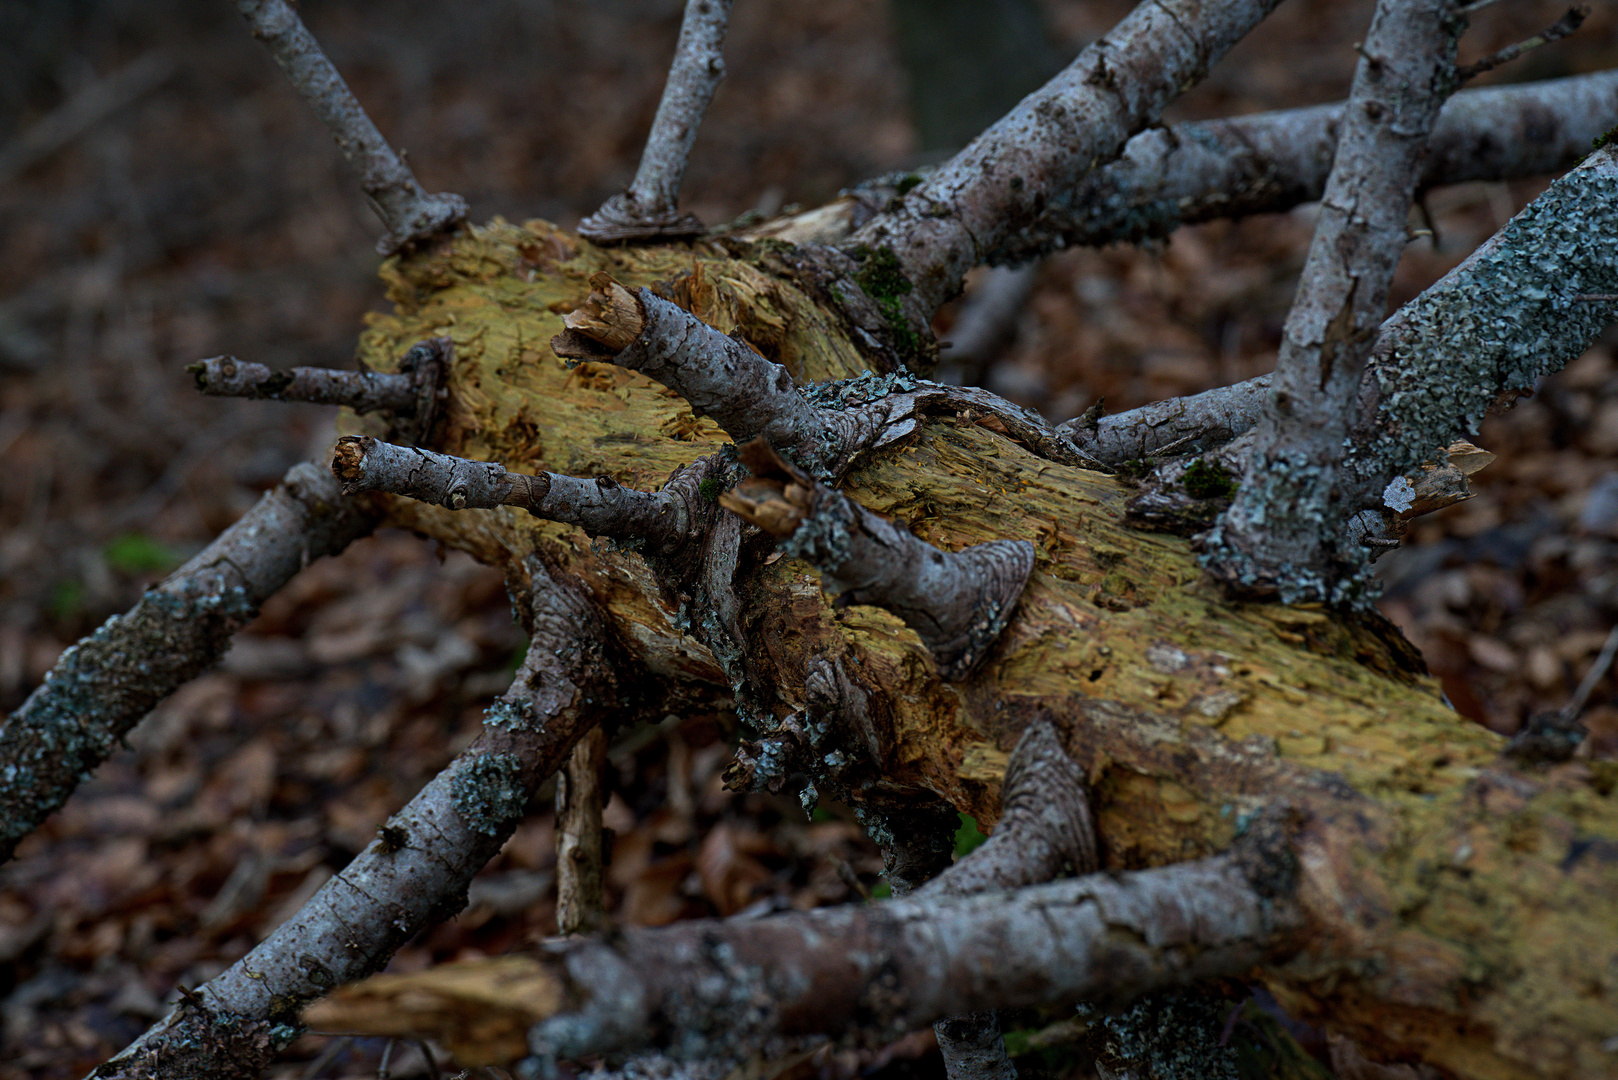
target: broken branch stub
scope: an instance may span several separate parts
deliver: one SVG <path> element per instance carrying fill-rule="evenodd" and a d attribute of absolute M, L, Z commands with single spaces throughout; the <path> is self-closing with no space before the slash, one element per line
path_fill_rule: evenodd
<path fill-rule="evenodd" d="M 855 603 L 879 606 L 893 613 L 919 635 L 947 681 L 960 681 L 971 675 L 1007 625 L 1034 566 L 1034 547 L 1030 541 L 998 540 L 972 546 L 955 553 L 944 552 L 791 465 L 764 440 L 756 439 L 739 448 L 739 456 L 755 475 L 718 499 L 723 507 L 784 541 L 782 552 L 815 565 L 840 605 Z"/>
<path fill-rule="evenodd" d="M 665 88 L 634 180 L 627 190 L 608 199 L 598 210 L 579 223 L 578 234 L 598 243 L 691 238 L 706 233 L 706 228 L 696 216 L 678 212 L 678 192 L 699 127 L 726 69 L 721 54 L 733 0 L 687 0 L 679 37 Z"/>

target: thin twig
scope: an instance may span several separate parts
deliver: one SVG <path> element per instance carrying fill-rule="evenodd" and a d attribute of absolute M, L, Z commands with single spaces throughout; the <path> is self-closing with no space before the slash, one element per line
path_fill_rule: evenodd
<path fill-rule="evenodd" d="M 678 212 L 677 197 L 690 152 L 704 115 L 725 72 L 722 50 L 733 0 L 687 0 L 674 60 L 635 178 L 627 191 L 614 196 L 579 224 L 579 234 L 599 243 L 700 236 L 706 229 L 695 216 Z"/>
<path fill-rule="evenodd" d="M 136 59 L 112 74 L 87 86 L 0 149 L 0 184 L 4 184 L 33 165 L 59 150 L 103 120 L 161 86 L 175 71 L 174 59 L 162 52 L 150 52 Z"/>
<path fill-rule="evenodd" d="M 1502 49 L 1474 63 L 1459 69 L 1458 76 L 1464 82 L 1515 59 L 1529 51 L 1562 39 L 1577 31 L 1591 12 L 1590 6 L 1581 4 L 1571 8 L 1555 23 L 1539 34 Z"/>
<path fill-rule="evenodd" d="M 403 159 L 386 141 L 287 0 L 236 0 L 237 9 L 300 93 L 326 125 L 387 230 L 378 243 L 379 252 L 389 254 L 447 231 L 466 217 L 468 207 L 460 196 L 447 193 L 427 194 Z"/>
<path fill-rule="evenodd" d="M 1615 626 L 1609 634 L 1600 652 L 1580 683 L 1566 706 L 1560 711 L 1565 720 L 1575 719 L 1582 713 L 1590 695 L 1611 666 L 1615 656 L 1618 655 L 1618 626 Z"/>

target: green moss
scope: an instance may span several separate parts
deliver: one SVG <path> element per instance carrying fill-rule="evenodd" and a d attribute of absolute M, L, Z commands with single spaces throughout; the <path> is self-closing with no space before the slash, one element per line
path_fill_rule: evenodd
<path fill-rule="evenodd" d="M 117 572 L 131 576 L 148 573 L 165 572 L 171 569 L 181 561 L 177 554 L 164 544 L 140 533 L 128 533 L 117 538 L 103 548 L 102 555 L 108 567 Z"/>
<path fill-rule="evenodd" d="M 1181 478 L 1182 485 L 1188 494 L 1197 499 L 1231 498 L 1239 485 L 1229 470 L 1219 463 L 1198 458 L 1187 467 Z"/>
<path fill-rule="evenodd" d="M 709 476 L 701 480 L 698 486 L 699 492 L 704 500 L 711 503 L 717 500 L 723 489 L 721 481 L 717 477 Z"/>
<path fill-rule="evenodd" d="M 915 172 L 901 177 L 895 185 L 895 195 L 901 198 L 923 182 L 923 177 Z"/>
<path fill-rule="evenodd" d="M 891 248 L 884 247 L 875 249 L 862 245 L 854 249 L 853 254 L 863 263 L 853 279 L 877 305 L 892 329 L 897 350 L 907 366 L 914 366 L 915 360 L 926 361 L 926 348 L 921 338 L 910 326 L 905 316 L 901 297 L 913 292 L 913 284 L 903 272 L 901 263 Z"/>

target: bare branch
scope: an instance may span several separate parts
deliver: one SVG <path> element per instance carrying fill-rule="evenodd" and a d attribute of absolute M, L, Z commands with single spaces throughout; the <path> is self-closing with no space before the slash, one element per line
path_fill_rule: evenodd
<path fill-rule="evenodd" d="M 56 810 L 156 704 L 217 661 L 228 650 L 232 634 L 256 616 L 258 607 L 314 558 L 339 552 L 372 529 L 375 519 L 366 507 L 342 500 L 331 476 L 310 462 L 292 467 L 281 483 L 216 540 L 148 593 L 126 614 L 115 616 L 63 654 L 44 681 L 0 728 L 0 858 L 9 859 L 19 841 Z"/>
<path fill-rule="evenodd" d="M 668 554 L 689 542 L 700 519 L 700 483 L 717 464 L 707 459 L 675 474 L 660 492 L 650 493 L 623 487 L 607 476 L 585 479 L 546 472 L 535 475 L 512 473 L 495 462 L 475 462 L 414 447 L 404 447 L 367 437 L 345 436 L 338 441 L 331 469 L 342 482 L 344 494 L 382 490 L 454 509 L 490 509 L 505 505 L 520 506 L 536 516 L 582 527 L 590 536 L 604 536 L 623 541 L 643 541 L 653 553 Z"/>
<path fill-rule="evenodd" d="M 449 229 L 466 218 L 467 204 L 458 194 L 426 194 L 400 155 L 389 146 L 287 0 L 236 0 L 237 9 L 300 93 L 326 125 L 388 231 L 378 242 L 378 251 L 387 255 Z"/>
<path fill-rule="evenodd" d="M 712 417 L 739 444 L 759 437 L 816 474 L 832 478 L 847 468 L 862 450 L 883 446 L 914 430 L 921 415 L 944 412 L 973 413 L 1041 455 L 1064 464 L 1105 468 L 1060 435 L 1040 415 L 979 388 L 944 386 L 904 374 L 870 375 L 799 389 L 786 369 L 763 358 L 738 337 L 722 334 L 687 311 L 643 289 L 634 294 L 603 272 L 592 276 L 593 293 L 564 320 L 568 330 L 552 339 L 553 350 L 563 358 L 612 362 L 641 372 L 682 394 L 697 415 Z"/>
<path fill-rule="evenodd" d="M 646 1045 L 669 1045 L 680 1057 L 736 1059 L 774 1033 L 824 1033 L 876 1043 L 946 1016 L 979 1009 L 1088 1001 L 1116 1004 L 1153 989 L 1215 976 L 1241 976 L 1263 961 L 1287 953 L 1298 924 L 1294 902 L 1271 886 L 1286 879 L 1285 856 L 1254 849 L 1152 870 L 1094 875 L 974 897 L 927 896 L 743 920 L 695 921 L 550 947 L 544 955 L 459 964 L 428 979 L 407 975 L 378 977 L 309 1010 L 308 1020 L 322 1028 L 382 1034 L 435 1034 L 457 988 L 498 974 L 510 989 L 499 1011 L 486 1011 L 487 1030 L 501 1030 L 533 1017 L 528 1045 L 543 1058 L 571 1058 Z"/>
<path fill-rule="evenodd" d="M 1347 465 L 1348 506 L 1376 506 L 1389 481 L 1434 458 L 1447 445 L 1474 437 L 1487 411 L 1514 392 L 1532 389 L 1539 377 L 1560 369 L 1587 349 L 1618 314 L 1610 305 L 1581 301 L 1581 296 L 1618 294 L 1618 147 L 1605 145 L 1552 185 L 1463 262 L 1388 319 L 1381 328 L 1356 406 Z"/>
<path fill-rule="evenodd" d="M 1321 214 L 1291 312 L 1245 479 L 1232 504 L 1209 538 L 1204 564 L 1219 580 L 1246 592 L 1280 595 L 1284 601 L 1346 599 L 1361 589 L 1362 549 L 1346 552 L 1341 527 L 1349 512 L 1340 507 L 1339 465 L 1359 383 L 1385 309 L 1394 270 L 1407 239 L 1407 219 L 1428 134 L 1456 78 L 1454 55 L 1464 23 L 1454 0 L 1380 0 L 1362 50 Z"/>
<path fill-rule="evenodd" d="M 301 1032 L 297 1012 L 305 1004 L 380 969 L 398 948 L 423 928 L 453 915 L 464 905 L 468 883 L 509 837 L 533 794 L 614 701 L 614 676 L 606 655 L 600 618 L 588 600 L 555 581 L 532 559 L 527 568 L 533 577 L 531 646 L 510 690 L 488 708 L 480 736 L 381 829 L 378 838 L 308 901 L 300 912 L 224 973 L 187 995 L 171 1013 L 95 1073 L 102 1080 L 166 1075 L 256 1077 L 274 1055 Z"/>
<path fill-rule="evenodd" d="M 872 604 L 890 610 L 921 637 L 946 680 L 965 680 L 985 657 L 1012 614 L 1034 564 L 1034 547 L 1029 541 L 992 541 L 952 553 L 943 552 L 790 465 L 760 438 L 740 448 L 740 456 L 754 476 L 720 498 L 720 505 L 785 542 L 781 550 L 790 557 L 802 557 L 817 567 L 840 603 Z"/>
<path fill-rule="evenodd" d="M 964 275 L 1015 231 L 1038 219 L 1046 204 L 1102 164 L 1118 156 L 1127 140 L 1156 119 L 1165 105 L 1200 79 L 1212 65 L 1275 7 L 1279 0 L 1240 0 L 1216 5 L 1184 0 L 1154 0 L 1142 4 L 1110 33 L 1083 51 L 1071 65 L 909 193 L 895 210 L 879 215 L 850 238 L 849 250 L 890 251 L 912 291 L 891 291 L 911 332 L 925 336 L 936 307 L 959 291 Z"/>
<path fill-rule="evenodd" d="M 453 342 L 444 337 L 424 341 L 411 348 L 400 361 L 398 373 L 301 367 L 278 373 L 261 364 L 241 361 L 231 356 L 213 357 L 187 367 L 200 391 L 211 396 L 226 396 L 346 406 L 361 414 L 382 410 L 412 421 L 404 426 L 418 439 L 426 439 L 444 392 L 444 377 L 453 359 Z"/>
<path fill-rule="evenodd" d="M 1182 224 L 1287 210 L 1322 197 L 1335 152 L 1344 104 L 1336 104 L 1146 130 L 1129 141 L 1120 159 L 1095 171 L 1075 186 L 1058 194 L 1036 222 L 1012 233 L 986 254 L 986 261 L 996 264 L 1025 262 L 1061 247 L 1133 242 L 1166 236 Z M 1576 163 L 1618 114 L 1618 70 L 1541 82 L 1463 91 L 1444 106 L 1431 135 L 1418 186 L 1423 189 L 1474 180 L 1506 180 L 1554 173 Z"/>
<path fill-rule="evenodd" d="M 722 50 L 733 0 L 687 0 L 676 50 L 668 78 L 636 176 L 627 191 L 614 196 L 579 224 L 579 234 L 598 243 L 700 236 L 706 229 L 694 215 L 678 213 L 677 198 L 689 155 L 709 103 L 725 73 Z"/>
<path fill-rule="evenodd" d="M 1555 23 L 1537 35 L 1502 49 L 1491 55 L 1460 69 L 1459 78 L 1464 81 L 1516 59 L 1527 52 L 1562 39 L 1577 31 L 1592 11 L 1588 5 L 1580 4 L 1572 7 Z"/>

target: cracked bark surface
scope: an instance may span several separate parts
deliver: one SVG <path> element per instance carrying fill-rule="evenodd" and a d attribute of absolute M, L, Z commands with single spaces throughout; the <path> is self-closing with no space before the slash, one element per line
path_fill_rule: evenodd
<path fill-rule="evenodd" d="M 330 475 L 312 463 L 301 463 L 219 538 L 149 591 L 129 612 L 113 617 L 62 655 L 41 684 L 0 726 L 0 841 L 0 861 L 10 858 L 19 842 L 65 802 L 71 793 L 165 697 L 216 662 L 230 647 L 232 635 L 256 616 L 259 606 L 313 559 L 339 552 L 372 529 L 377 517 L 370 507 L 343 499 Z"/>

